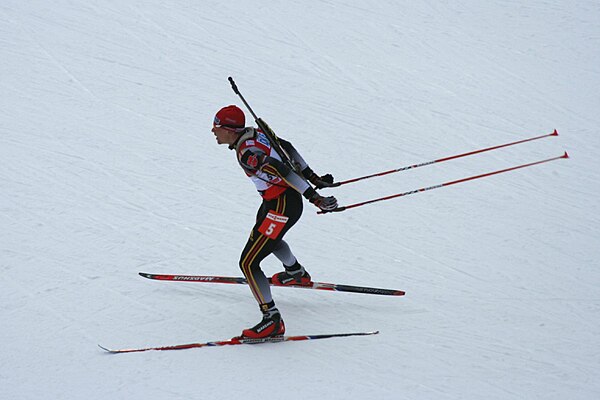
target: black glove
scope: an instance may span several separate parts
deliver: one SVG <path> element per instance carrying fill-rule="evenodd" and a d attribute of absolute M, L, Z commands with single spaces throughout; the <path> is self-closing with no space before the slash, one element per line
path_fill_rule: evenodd
<path fill-rule="evenodd" d="M 317 189 L 321 189 L 327 187 L 333 187 L 334 177 L 330 174 L 326 174 L 320 177 L 316 174 L 314 173 L 310 176 L 309 181 L 315 185 Z"/>
<path fill-rule="evenodd" d="M 319 208 L 323 211 L 332 211 L 338 207 L 337 199 L 332 196 L 324 197 L 319 195 L 314 189 L 310 188 L 305 191 L 303 195 L 313 204 Z"/>
<path fill-rule="evenodd" d="M 302 170 L 302 175 L 314 185 L 319 189 L 327 187 L 335 187 L 333 175 L 329 174 L 326 174 L 322 176 L 318 176 L 309 166 L 306 166 L 304 170 Z"/>

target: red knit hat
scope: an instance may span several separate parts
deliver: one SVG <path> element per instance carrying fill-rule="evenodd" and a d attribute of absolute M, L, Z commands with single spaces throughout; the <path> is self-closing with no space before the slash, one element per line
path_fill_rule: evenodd
<path fill-rule="evenodd" d="M 234 105 L 230 105 L 219 110 L 216 114 L 214 120 L 214 125 L 229 128 L 245 128 L 245 116 L 243 111 L 238 107 Z"/>

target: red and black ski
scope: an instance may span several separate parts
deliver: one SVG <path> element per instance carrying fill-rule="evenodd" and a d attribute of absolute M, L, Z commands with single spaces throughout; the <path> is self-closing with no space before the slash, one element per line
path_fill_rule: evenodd
<path fill-rule="evenodd" d="M 269 282 L 272 286 L 281 287 L 288 287 L 308 289 L 346 292 L 381 295 L 396 296 L 402 296 L 406 293 L 400 290 L 376 288 L 319 282 L 312 282 L 307 285 L 296 285 L 282 286 L 274 285 L 269 277 Z M 242 277 L 208 276 L 194 275 L 180 275 L 154 274 L 139 272 L 139 275 L 146 278 L 155 280 L 168 281 L 193 282 L 212 283 L 239 284 L 247 284 L 247 280 Z"/>
<path fill-rule="evenodd" d="M 252 344 L 275 343 L 294 341 L 299 341 L 323 339 L 341 337 L 377 335 L 380 331 L 374 331 L 370 332 L 343 333 L 331 334 L 310 335 L 288 336 L 279 336 L 262 339 L 252 339 L 237 337 L 227 340 L 198 343 L 193 343 L 158 347 L 119 349 L 115 350 L 98 345 L 102 350 L 113 354 L 152 351 L 160 351 L 181 350 L 194 348 L 211 347 L 233 345 Z"/>

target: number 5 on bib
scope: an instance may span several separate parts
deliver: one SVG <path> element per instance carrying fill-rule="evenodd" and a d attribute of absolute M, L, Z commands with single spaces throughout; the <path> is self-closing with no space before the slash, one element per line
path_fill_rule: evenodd
<path fill-rule="evenodd" d="M 258 229 L 259 232 L 271 239 L 277 239 L 288 221 L 289 217 L 277 213 L 273 211 L 269 211 L 262 224 Z"/>

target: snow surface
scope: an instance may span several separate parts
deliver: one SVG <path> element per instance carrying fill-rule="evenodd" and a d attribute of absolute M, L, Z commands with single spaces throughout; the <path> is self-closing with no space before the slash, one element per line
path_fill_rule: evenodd
<path fill-rule="evenodd" d="M 0 292 L 0 398 L 5 399 L 359 399 L 600 399 L 600 268 L 599 134 L 600 118 L 600 5 L 597 1 L 315 1 L 145 1 L 3 0 L 0 6 L 0 266 L 2 274 Z M 154 282 L 136 276 L 138 272 L 240 275 L 237 262 L 261 200 L 227 148 L 217 146 L 210 130 L 214 113 L 223 105 L 240 103 L 226 80 L 231 75 L 253 107 L 281 136 L 293 141 L 316 171 L 345 179 L 552 132 L 556 127 L 560 136 L 332 189 L 343 205 L 568 153 L 572 158 L 325 216 L 307 202 L 303 218 L 289 233 L 287 241 L 316 280 L 402 289 L 408 293 L 402 298 L 283 289 L 272 290 L 291 335 L 380 330 L 378 336 L 283 344 L 108 355 L 95 346 L 139 347 L 224 339 L 259 321 L 260 314 L 247 286 Z M 281 267 L 272 256 L 262 264 L 269 276 Z"/>

